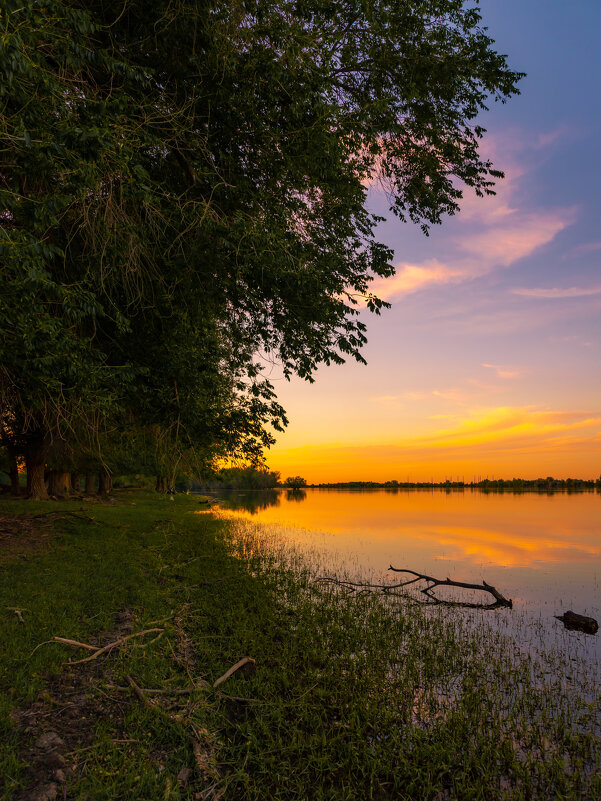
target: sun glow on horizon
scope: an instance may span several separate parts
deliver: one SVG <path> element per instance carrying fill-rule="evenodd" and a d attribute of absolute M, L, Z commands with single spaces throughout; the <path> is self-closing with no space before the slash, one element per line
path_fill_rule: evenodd
<path fill-rule="evenodd" d="M 440 481 L 452 477 L 470 480 L 474 477 L 533 478 L 550 475 L 560 478 L 575 477 L 593 478 L 598 476 L 601 468 L 601 414 L 585 410 L 572 412 L 547 410 L 534 407 L 495 407 L 474 410 L 454 419 L 454 426 L 433 427 L 431 432 L 416 436 L 403 432 L 401 426 L 393 433 L 383 434 L 368 441 L 316 441 L 289 448 L 274 447 L 268 456 L 269 465 L 283 474 L 300 473 L 312 483 L 359 480 L 385 481 L 390 480 Z"/>

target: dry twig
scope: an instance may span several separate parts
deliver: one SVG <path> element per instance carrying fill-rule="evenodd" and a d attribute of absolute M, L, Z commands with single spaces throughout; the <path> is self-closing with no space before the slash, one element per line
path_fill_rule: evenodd
<path fill-rule="evenodd" d="M 229 678 L 236 672 L 247 665 L 255 666 L 255 660 L 250 657 L 244 657 L 231 667 L 221 676 L 213 683 L 213 688 L 217 688 L 218 686 Z"/>
<path fill-rule="evenodd" d="M 98 646 L 91 645 L 70 639 L 57 636 L 54 636 L 52 641 L 61 642 L 61 643 L 83 648 L 94 652 L 98 650 Z"/>
<path fill-rule="evenodd" d="M 164 629 L 156 628 L 151 628 L 138 632 L 136 632 L 118 639 L 100 648 L 88 657 L 80 660 L 69 661 L 65 664 L 71 665 L 85 663 L 94 660 L 103 654 L 110 651 L 114 648 L 119 646 L 133 638 L 135 638 L 156 632 L 162 632 Z"/>
<path fill-rule="evenodd" d="M 39 648 L 43 645 L 53 642 L 57 642 L 82 648 L 94 652 L 89 656 L 79 660 L 69 660 L 64 664 L 71 665 L 85 663 L 94 660 L 103 654 L 109 652 L 114 648 L 119 646 L 131 639 L 139 637 L 156 632 L 162 633 L 153 639 L 148 645 L 160 638 L 164 629 L 160 628 L 149 628 L 120 638 L 104 646 L 100 647 L 66 638 L 55 636 L 50 640 L 42 642 L 31 652 L 30 657 Z"/>
<path fill-rule="evenodd" d="M 20 608 L 10 607 L 5 607 L 9 610 L 14 612 L 18 620 L 21 624 L 25 623 L 22 613 L 24 610 Z"/>

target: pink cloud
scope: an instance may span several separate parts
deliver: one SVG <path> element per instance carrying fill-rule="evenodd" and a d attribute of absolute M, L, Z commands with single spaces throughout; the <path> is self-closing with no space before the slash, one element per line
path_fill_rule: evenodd
<path fill-rule="evenodd" d="M 444 284 L 454 281 L 462 280 L 463 274 L 461 270 L 441 263 L 436 260 L 431 260 L 421 265 L 417 264 L 403 263 L 398 264 L 396 273 L 391 279 L 381 279 L 374 282 L 371 287 L 372 291 L 379 297 L 384 300 L 392 298 L 398 298 L 417 291 L 429 285 L 438 284 Z"/>
<path fill-rule="evenodd" d="M 601 241 L 596 241 L 594 242 L 584 243 L 573 248 L 569 253 L 564 255 L 564 258 L 567 258 L 571 255 L 576 255 L 585 254 L 601 250 Z"/>
<path fill-rule="evenodd" d="M 488 229 L 476 234 L 468 235 L 461 240 L 459 245 L 462 250 L 479 258 L 484 273 L 497 266 L 508 266 L 529 255 L 539 248 L 551 242 L 557 234 L 573 222 L 575 216 L 572 209 L 547 213 L 536 213 L 524 216 L 511 211 L 514 220 L 500 226 L 491 225 Z"/>

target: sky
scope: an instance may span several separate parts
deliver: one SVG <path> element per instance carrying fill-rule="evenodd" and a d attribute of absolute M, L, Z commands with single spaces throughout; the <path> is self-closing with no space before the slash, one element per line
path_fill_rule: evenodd
<path fill-rule="evenodd" d="M 416 226 L 401 223 L 389 213 L 384 195 L 373 186 L 368 193 L 369 208 L 388 217 L 378 230 L 379 239 L 394 248 L 396 275 L 372 286 L 393 307 L 379 317 L 368 315 L 367 367 L 355 363 L 319 368 L 315 384 L 271 376 L 291 423 L 267 454 L 268 466 L 286 475 L 303 475 L 309 482 L 466 479 L 553 476 L 599 477 L 601 470 L 601 91 L 601 2 L 593 0 L 481 0 L 483 23 L 513 69 L 528 73 L 520 84 L 521 94 L 504 105 L 494 104 L 482 120 L 488 131 L 481 148 L 506 175 L 492 199 L 465 195 L 461 213 L 434 227 L 427 239 Z"/>

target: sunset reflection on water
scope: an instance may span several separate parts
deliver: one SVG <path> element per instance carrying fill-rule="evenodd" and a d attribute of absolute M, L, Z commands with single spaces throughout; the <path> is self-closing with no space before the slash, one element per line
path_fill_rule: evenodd
<path fill-rule="evenodd" d="M 222 513 L 266 525 L 297 547 L 317 548 L 340 563 L 350 565 L 355 573 L 384 576 L 389 565 L 470 581 L 485 581 L 501 586 L 516 597 L 518 604 L 534 609 L 548 604 L 563 609 L 566 603 L 592 610 L 600 606 L 598 578 L 601 574 L 601 496 L 596 493 L 515 494 L 429 490 L 390 491 L 309 490 L 301 497 L 282 491 L 267 504 L 261 504 L 257 497 L 261 493 L 246 493 L 255 500 L 245 504 L 244 495 L 231 494 Z"/>

